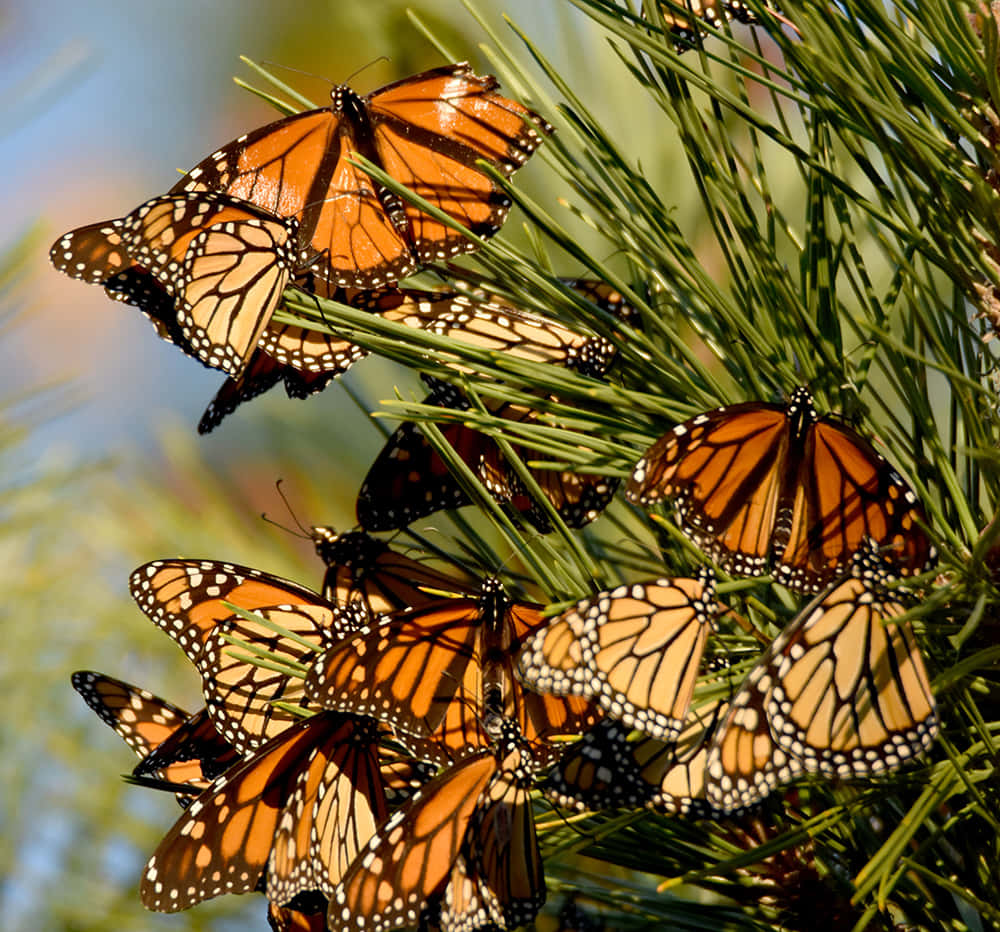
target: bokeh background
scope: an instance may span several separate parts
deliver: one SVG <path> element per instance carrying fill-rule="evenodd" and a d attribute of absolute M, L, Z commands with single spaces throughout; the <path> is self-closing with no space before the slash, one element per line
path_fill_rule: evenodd
<path fill-rule="evenodd" d="M 207 439 L 193 429 L 222 379 L 157 339 L 141 314 L 51 270 L 46 254 L 53 239 L 73 227 L 122 214 L 170 187 L 178 175 L 225 141 L 276 117 L 267 105 L 233 84 L 232 75 L 254 80 L 238 56 L 300 68 L 323 78 L 287 74 L 288 82 L 322 104 L 332 82 L 346 79 L 361 92 L 444 61 L 396 0 L 300 0 L 291 4 L 246 0 L 139 3 L 120 1 L 8 0 L 0 6 L 0 205 L 0 419 L 0 576 L 3 580 L 0 739 L 0 923 L 7 930 L 266 929 L 261 897 L 223 898 L 175 917 L 145 913 L 137 899 L 138 876 L 157 839 L 179 813 L 173 801 L 126 785 L 117 776 L 134 766 L 130 753 L 69 688 L 70 672 L 90 667 L 140 684 L 189 709 L 199 704 L 196 676 L 179 651 L 134 607 L 125 589 L 129 571 L 141 562 L 166 556 L 211 557 L 245 563 L 318 585 L 322 569 L 307 542 L 260 520 L 262 510 L 290 525 L 274 483 L 281 477 L 297 517 L 305 524 L 353 525 L 353 495 L 382 438 L 377 428 L 338 384 L 306 402 L 288 401 L 279 389 L 242 408 Z M 696 191 L 677 185 L 676 150 L 670 132 L 636 101 L 605 37 L 565 0 L 482 0 L 479 10 L 507 43 L 518 44 L 502 17 L 506 13 L 528 33 L 624 145 L 683 223 L 696 203 Z M 409 4 L 457 56 L 491 70 L 479 47 L 488 36 L 459 0 L 425 0 Z M 368 359 L 345 376 L 344 385 L 369 405 L 416 384 L 410 373 Z M 554 211 L 562 194 L 539 157 L 517 179 Z M 574 275 L 580 270 L 554 255 L 557 272 Z M 503 234 L 518 241 L 519 218 L 514 216 Z"/>

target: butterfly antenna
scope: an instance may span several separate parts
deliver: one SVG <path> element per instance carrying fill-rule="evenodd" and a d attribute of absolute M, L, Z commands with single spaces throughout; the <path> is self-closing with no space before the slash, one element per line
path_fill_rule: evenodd
<path fill-rule="evenodd" d="M 350 74 L 343 84 L 348 84 L 359 74 L 382 61 L 388 63 L 392 61 L 388 56 L 382 55 L 373 59 Z"/>
<path fill-rule="evenodd" d="M 500 573 L 507 568 L 509 563 L 517 556 L 527 549 L 528 544 L 537 539 L 541 539 L 542 533 L 536 530 L 526 537 L 522 535 L 523 547 L 516 545 L 512 546 L 510 551 L 507 556 L 503 559 L 491 574 L 499 578 Z"/>
<path fill-rule="evenodd" d="M 313 536 L 311 532 L 307 530 L 298 518 L 293 509 L 288 498 L 284 492 L 282 486 L 284 480 L 280 478 L 275 481 L 276 489 L 289 514 L 297 527 L 298 531 L 281 523 L 276 520 L 269 517 L 266 512 L 261 513 L 261 517 L 264 521 L 273 525 L 285 531 L 293 536 L 309 540 L 312 540 Z"/>
<path fill-rule="evenodd" d="M 277 68 L 311 78 L 323 81 L 332 86 L 335 86 L 336 82 L 329 77 L 271 60 L 263 60 L 260 65 L 273 68 Z"/>

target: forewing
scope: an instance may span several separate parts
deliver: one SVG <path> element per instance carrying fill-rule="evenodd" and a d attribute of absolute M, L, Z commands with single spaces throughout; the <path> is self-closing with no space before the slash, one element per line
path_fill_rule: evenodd
<path fill-rule="evenodd" d="M 823 418 L 812 427 L 797 482 L 791 528 L 787 543 L 775 557 L 777 578 L 790 587 L 809 592 L 820 591 L 849 570 L 853 556 L 868 538 L 878 543 L 899 574 L 906 576 L 924 571 L 936 554 L 920 524 L 927 524 L 925 512 L 907 483 L 862 436 L 831 418 Z"/>
<path fill-rule="evenodd" d="M 357 625 L 356 616 L 335 606 L 298 584 L 246 567 L 213 561 L 169 560 L 147 564 L 131 574 L 130 587 L 133 597 L 150 618 L 176 641 L 199 670 L 209 713 L 223 737 L 242 752 L 258 746 L 296 720 L 293 714 L 271 704 L 274 699 L 301 705 L 305 703 L 301 677 L 255 664 L 253 648 L 276 655 L 278 659 L 295 664 L 310 663 L 315 653 L 341 637 Z M 273 629 L 277 624 L 308 643 L 304 644 Z M 260 616 L 260 621 L 235 612 L 224 603 Z M 227 637 L 252 646 L 249 650 L 231 644 Z"/>
<path fill-rule="evenodd" d="M 317 722 L 317 735 L 278 820 L 266 883 L 267 896 L 272 902 L 285 905 L 301 893 L 317 890 L 328 899 L 357 854 L 388 815 L 379 762 L 377 730 L 373 721 L 334 713 L 319 713 L 327 722 Z"/>
<path fill-rule="evenodd" d="M 768 571 L 771 538 L 777 512 L 789 484 L 784 467 L 789 445 L 789 423 L 785 407 L 754 402 L 717 409 L 680 424 L 653 444 L 638 462 L 625 492 L 628 500 L 646 506 L 667 499 L 675 502 L 684 531 L 722 567 L 734 574 L 760 575 Z"/>
<path fill-rule="evenodd" d="M 909 623 L 892 621 L 906 611 L 902 603 L 886 589 L 886 568 L 868 543 L 854 559 L 852 575 L 826 591 L 796 617 L 770 648 L 764 666 L 771 685 L 766 708 L 776 742 L 810 771 L 837 778 L 864 776 L 898 768 L 927 749 L 939 730 L 935 704 L 924 664 Z"/>
<path fill-rule="evenodd" d="M 328 921 L 332 929 L 347 926 L 358 929 L 385 930 L 417 925 L 430 900 L 441 892 L 463 845 L 468 827 L 488 781 L 496 771 L 497 763 L 492 751 L 485 750 L 440 773 L 421 789 L 382 826 L 350 868 L 331 899 Z"/>

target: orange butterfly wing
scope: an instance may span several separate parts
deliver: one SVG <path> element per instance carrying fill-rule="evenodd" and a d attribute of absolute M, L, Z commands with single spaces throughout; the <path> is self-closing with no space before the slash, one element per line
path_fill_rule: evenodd
<path fill-rule="evenodd" d="M 339 534 L 327 527 L 313 527 L 312 533 L 317 552 L 328 567 L 322 589 L 325 598 L 338 603 L 349 603 L 360 598 L 371 616 L 416 606 L 439 599 L 442 595 L 452 593 L 459 596 L 477 596 L 480 586 L 468 578 L 457 578 L 439 571 L 392 549 L 384 542 L 362 531 Z"/>
<path fill-rule="evenodd" d="M 905 612 L 904 604 L 885 587 L 889 577 L 882 555 L 869 543 L 855 556 L 851 575 L 812 601 L 775 640 L 760 664 L 770 685 L 766 710 L 776 742 L 803 763 L 806 770 L 837 778 L 868 775 L 894 769 L 926 750 L 939 730 L 935 704 L 923 660 L 908 622 L 893 621 Z"/>
<path fill-rule="evenodd" d="M 539 852 L 530 797 L 532 762 L 516 747 L 504 756 L 497 773 L 484 792 L 471 832 L 467 858 L 479 877 L 484 900 L 494 902 L 502 910 L 506 928 L 516 928 L 531 922 L 547 897 L 541 857 Z"/>
<path fill-rule="evenodd" d="M 879 453 L 859 434 L 829 417 L 817 421 L 807 439 L 786 542 L 783 537 L 776 540 L 776 577 L 788 586 L 814 592 L 848 570 L 852 556 L 868 538 L 877 541 L 902 576 L 920 572 L 932 562 L 935 552 L 919 523 L 927 521 L 922 508 L 907 484 Z"/>
<path fill-rule="evenodd" d="M 296 721 L 296 716 L 272 703 L 276 700 L 306 706 L 307 702 L 300 677 L 254 664 L 244 649 L 227 641 L 225 635 L 276 654 L 293 664 L 311 664 L 314 654 L 350 631 L 357 619 L 300 585 L 247 567 L 214 561 L 170 560 L 149 563 L 133 572 L 129 586 L 134 599 L 154 623 L 174 639 L 201 673 L 207 708 L 222 736 L 242 752 L 255 748 Z M 276 632 L 268 623 L 280 625 L 306 641 L 311 647 Z M 225 606 L 227 602 L 242 610 L 263 616 L 261 621 L 249 619 Z"/>
<path fill-rule="evenodd" d="M 830 416 L 818 418 L 809 391 L 800 387 L 785 406 L 753 402 L 716 409 L 682 423 L 661 438 L 639 460 L 625 492 L 630 501 L 647 506 L 669 498 L 675 502 L 682 527 L 697 544 L 731 574 L 762 575 L 771 569 L 781 583 L 801 591 L 816 592 L 847 571 L 852 558 L 868 536 L 887 548 L 899 574 L 921 573 L 936 556 L 920 525 L 926 521 L 922 506 L 897 472 L 860 435 Z"/>
<path fill-rule="evenodd" d="M 265 214 L 252 204 L 207 192 L 163 196 L 146 202 L 122 220 L 122 239 L 133 261 L 154 274 L 162 288 L 177 299 L 176 319 L 191 349 L 206 364 L 236 376 L 243 370 L 276 308 L 295 263 L 296 222 Z"/>
<path fill-rule="evenodd" d="M 625 585 L 578 603 L 576 607 L 555 618 L 529 641 L 521 654 L 519 668 L 522 679 L 537 691 L 559 695 L 581 695 L 594 698 L 608 714 L 657 738 L 669 741 L 676 738 L 686 717 L 706 640 L 710 619 L 717 609 L 713 599 L 714 581 L 707 572 L 698 579 L 662 579 L 651 583 Z"/>
<path fill-rule="evenodd" d="M 51 247 L 49 257 L 52 264 L 56 269 L 71 277 L 93 284 L 102 284 L 115 275 L 125 271 L 132 266 L 132 260 L 122 242 L 121 220 L 110 220 L 84 226 L 65 233 Z"/>
<path fill-rule="evenodd" d="M 318 890 L 328 899 L 354 859 L 388 815 L 378 751 L 376 747 L 378 736 L 375 723 L 369 719 L 332 715 L 330 726 L 320 725 L 320 735 L 309 752 L 278 822 L 266 882 L 267 897 L 273 902 L 286 905 L 301 893 Z M 323 733 L 332 728 L 328 737 Z"/>
<path fill-rule="evenodd" d="M 361 930 L 369 927 L 387 930 L 417 924 L 432 897 L 441 892 L 461 851 L 466 834 L 487 784 L 498 768 L 492 751 L 484 750 L 443 771 L 420 790 L 384 824 L 351 866 L 331 898 L 328 919 L 332 929 L 348 925 Z"/>
<path fill-rule="evenodd" d="M 805 772 L 843 779 L 880 773 L 897 768 L 927 750 L 940 727 L 926 670 L 908 623 L 892 621 L 904 613 L 903 604 L 886 589 L 887 565 L 877 547 L 868 540 L 855 555 L 849 575 L 820 594 L 796 616 L 775 640 L 741 686 L 709 750 L 707 798 L 722 813 L 744 809 Z"/>
<path fill-rule="evenodd" d="M 71 676 L 72 685 L 88 704 L 126 743 L 141 760 L 133 771 L 136 776 L 148 775 L 160 780 L 197 791 L 204 789 L 212 778 L 231 766 L 238 758 L 234 751 L 210 726 L 206 730 L 203 712 L 190 716 L 184 711 L 147 691 L 111 677 L 90 671 L 78 671 Z"/>
<path fill-rule="evenodd" d="M 400 730 L 419 736 L 430 736 L 442 725 L 451 707 L 467 705 L 470 711 L 459 717 L 476 716 L 482 691 L 481 674 L 481 625 L 478 602 L 468 599 L 443 599 L 416 610 L 397 612 L 368 631 L 349 637 L 320 656 L 305 679 L 306 694 L 325 707 L 379 717 Z"/>
<path fill-rule="evenodd" d="M 527 693 L 513 675 L 514 658 L 526 633 L 543 624 L 538 608 L 505 600 L 496 583 L 486 582 L 482 598 L 439 599 L 412 610 L 395 612 L 369 630 L 345 639 L 318 658 L 304 681 L 307 694 L 322 706 L 377 717 L 422 740 L 415 754 L 444 764 L 490 742 L 481 725 L 483 709 L 494 700 L 497 690 L 503 714 L 518 723 L 528 741 L 546 740 L 557 734 L 577 734 L 600 717 L 592 703 L 581 697 L 558 698 Z M 538 750 L 539 758 L 548 759 L 545 747 Z M 496 597 L 484 602 L 487 592 Z"/>
<path fill-rule="evenodd" d="M 209 781 L 223 773 L 241 759 L 239 753 L 217 731 L 205 707 L 187 718 L 185 722 L 148 754 L 133 770 L 133 776 L 149 776 L 172 783 L 182 783 L 181 775 L 189 772 L 192 766 L 196 767 L 195 779 L 186 781 L 200 789 L 206 788 Z"/>
<path fill-rule="evenodd" d="M 775 742 L 768 722 L 766 684 L 762 668 L 754 668 L 730 704 L 728 713 L 717 728 L 707 752 L 705 770 L 705 798 L 713 813 L 725 816 L 739 814 L 758 804 L 779 786 L 793 781 L 805 772 L 804 766 Z"/>
<path fill-rule="evenodd" d="M 299 218 L 308 268 L 331 283 L 369 289 L 389 284 L 412 272 L 417 264 L 472 250 L 476 245 L 383 189 L 351 161 L 361 154 L 481 235 L 492 235 L 504 221 L 510 202 L 474 162 L 483 157 L 508 176 L 534 151 L 548 127 L 525 108 L 494 93 L 495 79 L 476 77 L 465 64 L 431 70 L 391 84 L 363 99 L 345 86 L 334 88 L 331 107 L 290 116 L 261 128 L 217 150 L 179 181 L 173 191 L 219 190 L 251 202 L 278 216 Z"/>
<path fill-rule="evenodd" d="M 766 571 L 771 536 L 784 482 L 784 467 L 788 445 L 787 417 L 782 406 L 751 403 L 718 409 L 698 416 L 674 428 L 654 444 L 638 462 L 625 491 L 628 500 L 647 506 L 669 498 L 674 500 L 686 531 L 720 566 L 735 574 L 760 574 Z"/>
<path fill-rule="evenodd" d="M 285 837 L 310 837 L 317 823 L 325 820 L 317 801 L 347 793 L 341 802 L 353 816 L 336 843 L 349 847 L 354 843 L 353 826 L 373 822 L 385 813 L 380 782 L 351 784 L 349 776 L 357 771 L 345 763 L 345 755 L 359 750 L 349 734 L 356 728 L 372 730 L 371 725 L 326 712 L 294 725 L 231 771 L 214 781 L 168 832 L 147 864 L 139 891 L 144 905 L 151 910 L 174 912 L 223 893 L 241 893 L 255 890 L 268 869 L 278 832 Z M 335 858 L 350 858 L 354 852 L 323 850 L 321 863 L 312 863 L 318 852 L 309 845 L 297 856 L 283 839 L 268 880 L 269 894 L 273 883 L 275 899 L 309 884 L 323 882 L 316 873 L 321 867 L 336 870 Z M 306 881 L 293 869 L 297 867 L 306 872 Z M 370 744 L 363 753 L 374 753 Z"/>

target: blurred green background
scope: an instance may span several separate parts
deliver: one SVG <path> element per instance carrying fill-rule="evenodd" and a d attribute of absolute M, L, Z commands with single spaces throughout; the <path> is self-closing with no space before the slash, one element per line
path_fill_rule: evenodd
<path fill-rule="evenodd" d="M 71 671 L 88 667 L 132 681 L 188 708 L 200 705 L 195 674 L 179 651 L 135 608 L 126 591 L 128 571 L 144 561 L 167 556 L 210 557 L 250 564 L 318 586 L 322 570 L 308 543 L 259 520 L 263 510 L 290 524 L 274 485 L 281 477 L 298 518 L 306 524 L 353 525 L 353 496 L 382 436 L 338 385 L 303 403 L 273 392 L 238 411 L 208 438 L 197 438 L 194 425 L 222 380 L 158 339 L 141 315 L 50 269 L 46 253 L 51 242 L 66 229 L 128 212 L 222 143 L 276 116 L 263 103 L 233 85 L 231 75 L 253 78 L 237 56 L 296 67 L 339 82 L 363 68 L 351 84 L 363 92 L 443 60 L 407 17 L 406 4 L 383 0 L 275 4 L 260 0 L 134 4 L 119 0 L 74 4 L 52 0 L 16 0 L 0 7 L 0 80 L 6 92 L 0 140 L 0 200 L 5 206 L 0 252 L 3 505 L 4 647 L 0 659 L 3 806 L 0 815 L 0 915 L 7 930 L 265 928 L 263 899 L 225 897 L 175 917 L 146 913 L 136 895 L 140 868 L 178 811 L 174 802 L 120 782 L 134 762 L 126 746 L 89 711 L 68 684 Z M 638 99 L 603 36 L 564 0 L 484 0 L 480 9 L 512 44 L 501 14 L 509 14 L 563 71 L 571 86 L 622 140 L 681 223 L 692 218 L 698 193 L 676 184 L 678 151 L 671 132 Z M 411 5 L 458 56 L 491 70 L 478 47 L 485 33 L 458 0 L 427 0 Z M 371 359 L 355 367 L 343 381 L 372 405 L 415 381 L 409 373 Z M 562 191 L 540 158 L 517 181 L 556 212 Z M 287 81 L 322 103 L 329 84 L 289 73 Z M 515 214 L 504 234 L 525 243 Z"/>

